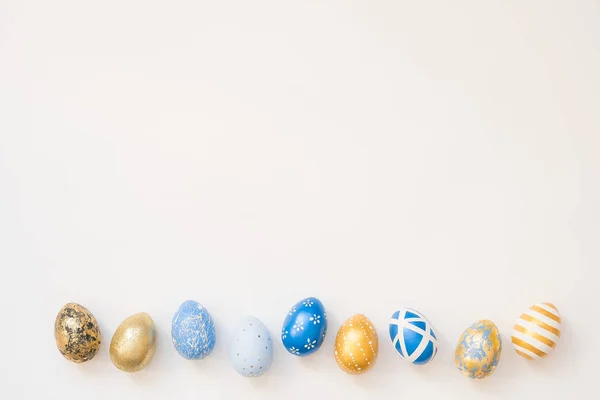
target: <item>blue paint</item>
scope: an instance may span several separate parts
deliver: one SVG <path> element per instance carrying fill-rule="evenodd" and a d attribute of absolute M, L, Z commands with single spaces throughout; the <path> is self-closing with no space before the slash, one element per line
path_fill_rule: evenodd
<path fill-rule="evenodd" d="M 294 355 L 302 357 L 312 354 L 320 348 L 326 335 L 327 329 L 327 318 L 324 306 L 321 301 L 314 297 L 309 297 L 298 302 L 291 308 L 283 323 L 281 338 L 284 346 L 288 352 Z"/>
<path fill-rule="evenodd" d="M 455 354 L 455 363 L 461 372 L 472 379 L 482 379 L 493 373 L 500 359 L 502 344 L 501 338 L 496 326 L 490 321 L 479 321 L 472 325 L 464 332 L 459 341 Z"/>
<path fill-rule="evenodd" d="M 210 314 L 202 305 L 192 300 L 188 300 L 181 304 L 174 316 L 172 322 L 172 341 L 175 348 L 182 357 L 191 360 L 203 359 L 213 351 L 216 340 L 216 336 L 214 323 Z"/>
<path fill-rule="evenodd" d="M 437 353 L 437 339 L 431 324 L 424 316 L 415 310 L 404 308 L 393 313 L 389 325 L 389 335 L 394 348 L 401 358 L 405 359 L 417 365 L 422 365 L 432 361 Z"/>
<path fill-rule="evenodd" d="M 415 326 L 421 329 L 422 330 L 426 330 L 427 328 L 425 321 L 421 320 L 419 321 L 413 321 L 409 322 L 410 324 Z"/>

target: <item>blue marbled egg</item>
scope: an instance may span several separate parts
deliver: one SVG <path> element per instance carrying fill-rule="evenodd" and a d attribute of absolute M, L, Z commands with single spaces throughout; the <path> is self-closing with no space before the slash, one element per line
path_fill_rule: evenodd
<path fill-rule="evenodd" d="M 174 316 L 172 322 L 172 328 L 171 333 L 174 346 L 180 355 L 185 358 L 191 360 L 203 359 L 212 352 L 215 346 L 216 339 L 215 326 L 210 314 L 202 305 L 192 300 L 188 300 L 181 304 Z"/>
<path fill-rule="evenodd" d="M 262 322 L 254 317 L 250 316 L 243 320 L 237 327 L 233 333 L 232 341 L 229 350 L 229 355 L 231 363 L 235 370 L 241 375 L 245 377 L 260 377 L 269 369 L 272 364 L 273 358 L 273 345 L 270 332 Z"/>
<path fill-rule="evenodd" d="M 307 356 L 317 351 L 323 343 L 327 330 L 327 316 L 323 305 L 321 301 L 314 297 L 310 297 L 300 301 L 291 308 L 283 323 L 281 338 L 284 346 L 289 353 L 298 356 Z"/>
<path fill-rule="evenodd" d="M 437 338 L 431 323 L 421 314 L 415 310 L 407 308 L 403 308 L 393 314 L 389 322 L 389 334 L 394 348 L 400 357 L 417 365 L 422 365 L 427 363 L 433 359 L 437 353 Z"/>

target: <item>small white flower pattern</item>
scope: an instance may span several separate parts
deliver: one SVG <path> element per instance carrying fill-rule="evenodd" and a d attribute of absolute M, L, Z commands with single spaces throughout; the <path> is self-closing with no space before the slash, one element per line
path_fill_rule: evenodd
<path fill-rule="evenodd" d="M 298 356 L 306 355 L 312 353 L 320 347 L 324 340 L 327 328 L 327 316 L 323 306 L 317 298 L 306 298 L 297 303 L 290 310 L 281 331 L 281 338 L 287 351 L 293 355 Z"/>
<path fill-rule="evenodd" d="M 293 325 L 292 330 L 296 330 L 296 332 L 300 332 L 300 330 L 304 330 L 304 325 L 303 327 L 304 322 L 301 320 L 297 320 L 295 324 Z"/>
<path fill-rule="evenodd" d="M 315 348 L 316 342 L 316 340 L 311 341 L 311 340 L 309 337 L 307 340 L 307 343 L 303 346 L 308 350 Z"/>

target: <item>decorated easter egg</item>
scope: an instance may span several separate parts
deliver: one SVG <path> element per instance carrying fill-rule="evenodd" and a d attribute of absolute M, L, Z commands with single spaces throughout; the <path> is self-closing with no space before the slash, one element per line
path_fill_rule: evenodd
<path fill-rule="evenodd" d="M 516 322 L 513 328 L 512 337 L 512 343 L 514 348 L 518 354 L 530 360 L 540 359 L 545 357 L 553 351 L 557 344 L 561 334 L 561 317 L 556 307 L 550 303 L 540 303 L 532 306 L 524 312 Z"/>
<path fill-rule="evenodd" d="M 356 314 L 344 322 L 337 333 L 334 346 L 334 353 L 337 364 L 344 371 L 350 374 L 361 374 L 372 368 L 375 363 L 378 353 L 378 336 L 374 326 L 368 318 L 361 314 Z"/>
<path fill-rule="evenodd" d="M 483 379 L 490 375 L 495 371 L 500 359 L 502 348 L 502 341 L 497 327 L 492 321 L 486 320 L 482 320 L 475 323 L 465 330 L 459 340 L 455 352 L 455 364 L 462 374 L 473 379 Z"/>
<path fill-rule="evenodd" d="M 422 365 L 427 363 L 433 359 L 437 353 L 437 338 L 431 324 L 423 315 L 416 311 L 408 308 L 403 308 L 393 314 L 389 322 L 389 335 L 395 350 L 402 358 L 418 365 Z"/>
<path fill-rule="evenodd" d="M 303 357 L 311 354 L 317 351 L 323 343 L 327 330 L 327 316 L 323 304 L 317 298 L 309 297 L 295 304 L 289 311 L 284 321 L 282 329 L 281 338 L 284 346 L 288 352 L 294 355 Z"/>
<path fill-rule="evenodd" d="M 101 335 L 97 321 L 90 311 L 83 306 L 76 303 L 68 303 L 61 308 L 55 320 L 54 332 L 56 344 L 60 352 L 66 359 L 77 363 L 81 363 L 92 359 L 97 353 L 100 347 L 101 341 Z"/>
<path fill-rule="evenodd" d="M 126 372 L 135 372 L 140 370 L 149 364 L 155 352 L 156 346 L 156 329 L 152 319 L 147 313 L 138 313 L 124 320 L 118 327 L 113 335 L 110 345 L 110 357 L 114 365 L 119 369 Z"/>
<path fill-rule="evenodd" d="M 254 317 L 248 317 L 234 330 L 229 354 L 232 365 L 237 372 L 245 377 L 258 377 L 263 375 L 271 365 L 273 360 L 273 345 L 271 335 L 264 324 Z"/>
<path fill-rule="evenodd" d="M 180 305 L 172 320 L 172 324 L 171 331 L 173 344 L 178 353 L 183 357 L 190 360 L 203 359 L 213 351 L 216 340 L 215 326 L 210 314 L 202 305 L 192 300 L 188 300 Z"/>

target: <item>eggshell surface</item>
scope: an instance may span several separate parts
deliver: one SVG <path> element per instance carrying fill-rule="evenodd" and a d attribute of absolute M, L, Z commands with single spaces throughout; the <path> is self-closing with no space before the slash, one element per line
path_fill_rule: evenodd
<path fill-rule="evenodd" d="M 216 339 L 215 325 L 208 310 L 199 303 L 193 300 L 188 300 L 180 305 L 172 320 L 171 334 L 173 344 L 178 353 L 183 357 L 190 360 L 195 360 L 202 359 L 209 355 L 215 347 Z"/>
<path fill-rule="evenodd" d="M 54 333 L 57 347 L 62 355 L 68 360 L 76 363 L 80 363 L 93 359 L 99 350 L 102 339 L 97 320 L 88 309 L 81 305 L 76 303 L 68 303 L 61 308 L 55 320 Z"/>
<path fill-rule="evenodd" d="M 530 360 L 538 360 L 547 356 L 554 350 L 560 338 L 562 326 L 562 320 L 557 308 L 551 303 L 538 303 L 528 308 L 517 320 L 513 328 L 512 337 L 512 345 L 516 352 L 523 357 Z"/>
<path fill-rule="evenodd" d="M 360 314 L 356 314 L 344 322 L 337 333 L 334 346 L 334 353 L 337 364 L 344 371 L 350 374 L 360 374 L 365 372 L 374 366 L 378 353 L 378 336 L 374 327 L 370 320 L 364 315 Z"/>
<path fill-rule="evenodd" d="M 266 327 L 261 321 L 254 317 L 247 317 L 233 332 L 229 353 L 230 360 L 233 367 L 239 374 L 245 377 L 258 377 L 263 375 L 271 366 L 273 359 L 273 345 L 271 335 Z"/>
<path fill-rule="evenodd" d="M 499 362 L 502 349 L 502 341 L 497 327 L 492 321 L 486 320 L 482 320 L 475 323 L 465 330 L 459 340 L 455 352 L 455 364 L 462 374 L 473 379 L 484 379 L 494 372 Z"/>
<path fill-rule="evenodd" d="M 404 308 L 394 312 L 389 322 L 389 333 L 392 344 L 398 355 L 403 359 L 417 365 L 423 365 L 433 360 L 437 353 L 437 339 L 432 325 L 424 316 L 417 311 L 409 308 Z"/>
<path fill-rule="evenodd" d="M 303 357 L 314 353 L 320 348 L 325 338 L 327 330 L 327 318 L 324 306 L 320 300 L 314 297 L 310 297 L 300 301 L 293 306 L 288 313 L 283 324 L 281 336 L 282 342 L 287 351 L 294 355 Z"/>
<path fill-rule="evenodd" d="M 152 319 L 147 313 L 138 313 L 124 320 L 118 327 L 113 335 L 110 345 L 110 358 L 114 365 L 119 369 L 126 372 L 136 372 L 147 366 L 150 362 L 156 350 L 156 329 Z"/>

